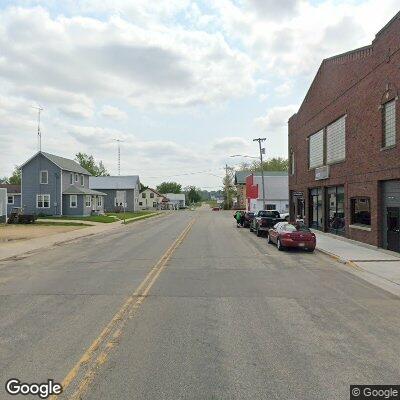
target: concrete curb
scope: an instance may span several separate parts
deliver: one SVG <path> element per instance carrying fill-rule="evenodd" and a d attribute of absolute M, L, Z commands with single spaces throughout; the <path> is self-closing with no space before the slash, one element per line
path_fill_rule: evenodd
<path fill-rule="evenodd" d="M 360 270 L 364 270 L 354 262 L 353 261 L 344 259 L 337 255 L 320 248 L 316 247 L 316 250 L 323 254 L 327 255 L 328 256 L 334 260 L 342 264 L 347 265 Z"/>

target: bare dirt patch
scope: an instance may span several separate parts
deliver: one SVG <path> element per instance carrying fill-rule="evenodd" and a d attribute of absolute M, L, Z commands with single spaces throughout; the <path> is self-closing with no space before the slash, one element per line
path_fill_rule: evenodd
<path fill-rule="evenodd" d="M 67 232 L 78 229 L 84 228 L 84 226 L 42 226 L 37 224 L 35 225 L 0 225 L 0 244 L 10 242 L 14 242 L 32 239 L 40 237 L 49 236 L 60 233 Z"/>

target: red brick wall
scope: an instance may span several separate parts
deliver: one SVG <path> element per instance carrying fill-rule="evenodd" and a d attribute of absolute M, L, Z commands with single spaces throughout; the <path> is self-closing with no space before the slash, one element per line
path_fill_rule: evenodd
<path fill-rule="evenodd" d="M 379 180 L 400 179 L 400 100 L 396 102 L 397 136 L 397 146 L 390 149 L 382 150 L 382 117 L 381 104 L 400 95 L 400 20 L 396 19 L 382 32 L 377 36 L 371 46 L 335 59 L 329 59 L 323 62 L 305 99 L 298 112 L 289 121 L 289 150 L 293 148 L 295 152 L 295 175 L 289 177 L 289 190 L 302 191 L 306 194 L 309 187 L 345 185 L 346 205 L 346 233 L 351 238 L 376 245 L 380 245 L 379 186 Z M 330 166 L 330 179 L 315 182 L 314 170 L 308 171 L 308 146 L 307 137 L 329 124 L 346 113 L 346 161 Z M 350 215 L 350 197 L 364 195 L 371 197 L 371 232 L 362 231 L 357 229 L 349 229 Z M 306 213 L 308 219 L 308 197 L 306 203 Z"/>

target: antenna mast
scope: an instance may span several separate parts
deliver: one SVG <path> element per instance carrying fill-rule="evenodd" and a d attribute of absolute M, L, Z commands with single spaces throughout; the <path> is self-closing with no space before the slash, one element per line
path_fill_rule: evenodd
<path fill-rule="evenodd" d="M 120 143 L 124 141 L 120 139 L 112 139 L 118 143 L 118 174 L 120 177 L 120 155 L 121 157 L 120 148 Z"/>
<path fill-rule="evenodd" d="M 41 152 L 41 137 L 40 120 L 41 112 L 44 109 L 39 106 L 33 106 L 32 108 L 36 109 L 38 112 L 38 126 L 37 130 L 38 140 L 38 151 Z"/>

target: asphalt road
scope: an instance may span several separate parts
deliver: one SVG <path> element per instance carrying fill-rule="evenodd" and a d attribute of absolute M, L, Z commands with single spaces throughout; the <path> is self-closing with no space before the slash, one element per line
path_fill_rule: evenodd
<path fill-rule="evenodd" d="M 0 399 L 12 399 L 4 392 L 4 383 L 13 376 L 27 382 L 39 382 L 52 378 L 67 385 L 61 399 L 109 400 L 142 399 L 219 399 L 349 399 L 349 384 L 400 384 L 400 299 L 357 278 L 327 256 L 293 251 L 282 253 L 247 230 L 236 228 L 231 212 L 215 212 L 205 209 L 194 212 L 179 212 L 167 217 L 139 222 L 128 226 L 124 230 L 65 244 L 19 260 L 0 263 L 0 377 Z"/>

